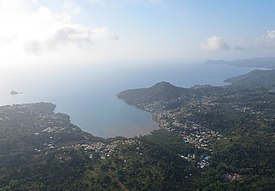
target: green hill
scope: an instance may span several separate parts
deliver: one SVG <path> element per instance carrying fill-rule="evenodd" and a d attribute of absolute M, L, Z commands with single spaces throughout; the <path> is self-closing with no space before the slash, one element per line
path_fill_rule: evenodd
<path fill-rule="evenodd" d="M 262 88 L 271 89 L 275 87 L 275 70 L 255 70 L 248 73 L 249 74 L 242 75 L 225 80 L 225 82 L 231 83 L 231 86 L 245 88 L 254 89 L 258 88 Z"/>
<path fill-rule="evenodd" d="M 160 82 L 149 88 L 145 88 L 128 90 L 121 92 L 117 95 L 118 98 L 123 99 L 129 104 L 133 104 L 132 105 L 136 104 L 149 103 L 163 101 L 169 101 L 172 99 L 176 99 L 181 96 L 185 94 L 188 94 L 189 90 L 184 88 L 177 87 L 167 82 Z"/>

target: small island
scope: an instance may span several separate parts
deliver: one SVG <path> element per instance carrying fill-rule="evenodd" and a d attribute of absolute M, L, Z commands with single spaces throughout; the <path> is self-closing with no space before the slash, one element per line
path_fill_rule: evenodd
<path fill-rule="evenodd" d="M 18 92 L 13 90 L 10 92 L 10 95 L 15 95 L 22 94 L 22 92 Z"/>

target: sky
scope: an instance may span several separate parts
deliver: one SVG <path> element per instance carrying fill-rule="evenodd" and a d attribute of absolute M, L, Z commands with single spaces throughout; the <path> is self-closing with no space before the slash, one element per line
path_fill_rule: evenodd
<path fill-rule="evenodd" d="M 230 60 L 255 57 L 273 56 L 275 51 L 275 1 L 267 0 L 160 0 L 7 0 L 0 0 L 0 55 L 1 59 L 0 66 L 0 75 L 15 69 L 20 72 L 29 71 L 36 67 L 50 68 L 54 67 L 75 66 L 83 64 L 91 65 L 101 63 L 125 63 L 132 64 L 136 63 L 179 62 L 201 62 L 211 59 L 221 59 Z"/>

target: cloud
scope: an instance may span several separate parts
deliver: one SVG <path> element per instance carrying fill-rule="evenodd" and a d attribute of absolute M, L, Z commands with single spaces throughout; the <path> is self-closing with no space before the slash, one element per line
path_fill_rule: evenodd
<path fill-rule="evenodd" d="M 9 43 L 13 43 L 22 47 L 27 53 L 36 54 L 55 49 L 66 45 L 70 45 L 82 47 L 87 47 L 106 40 L 119 40 L 118 36 L 113 33 L 106 27 L 87 26 L 73 22 L 72 14 L 77 14 L 81 9 L 71 1 L 67 0 L 64 1 L 64 10 L 54 11 L 46 7 L 38 6 L 36 1 L 32 0 L 15 0 L 11 1 L 0 0 L 0 21 L 1 25 L 0 36 L 0 46 Z"/>
<path fill-rule="evenodd" d="M 207 38 L 205 41 L 200 44 L 200 47 L 205 50 L 211 51 L 224 50 L 229 50 L 229 45 L 220 37 L 216 36 L 212 36 L 212 37 Z"/>
<path fill-rule="evenodd" d="M 68 12 L 72 13 L 73 14 L 77 14 L 81 12 L 81 10 L 80 6 L 76 4 L 73 0 L 63 0 L 63 6 L 65 11 Z"/>
<path fill-rule="evenodd" d="M 238 41 L 234 47 L 234 50 L 268 50 L 275 49 L 275 30 L 266 30 L 268 31 L 264 34 L 253 38 L 242 38 Z"/>
<path fill-rule="evenodd" d="M 275 30 L 268 30 L 266 36 L 270 39 L 275 39 Z"/>
<path fill-rule="evenodd" d="M 259 37 L 257 37 L 254 43 L 254 46 L 256 46 L 256 48 L 267 49 L 275 49 L 275 30 L 268 30 L 265 35 L 263 35 Z"/>
<path fill-rule="evenodd" d="M 141 0 L 141 2 L 153 5 L 158 5 L 162 4 L 162 0 Z"/>
<path fill-rule="evenodd" d="M 85 0 L 92 4 L 96 4 L 101 6 L 108 5 L 113 4 L 111 5 L 115 4 L 118 5 L 116 4 L 129 3 L 137 3 L 145 5 L 161 5 L 163 2 L 163 0 Z"/>
<path fill-rule="evenodd" d="M 55 50 L 57 48 L 64 45 L 76 45 L 81 48 L 93 45 L 97 42 L 108 39 L 114 40 L 118 40 L 119 38 L 114 34 L 109 31 L 108 28 L 104 27 L 99 28 L 93 27 L 86 27 L 82 25 L 79 25 L 67 24 L 53 31 L 53 33 L 46 38 L 41 40 L 37 39 L 32 40 L 26 43 L 25 44 L 25 50 L 29 53 L 37 54 L 42 52 L 45 51 Z"/>

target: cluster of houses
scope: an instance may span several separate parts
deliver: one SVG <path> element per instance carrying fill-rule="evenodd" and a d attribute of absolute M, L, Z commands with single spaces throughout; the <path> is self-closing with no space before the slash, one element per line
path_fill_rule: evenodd
<path fill-rule="evenodd" d="M 214 132 L 209 130 L 205 130 L 203 131 L 196 131 L 196 133 L 190 133 L 186 131 L 180 131 L 180 134 L 183 139 L 186 143 L 188 143 L 192 144 L 199 149 L 201 148 L 207 150 L 212 151 L 211 148 L 213 140 L 214 139 L 218 138 L 219 139 L 220 134 Z"/>
<path fill-rule="evenodd" d="M 105 157 L 110 157 L 114 155 L 116 153 L 116 149 L 118 146 L 127 145 L 131 145 L 136 143 L 136 140 L 130 139 L 126 140 L 117 140 L 113 141 L 110 143 L 106 144 L 102 142 L 89 143 L 77 144 L 72 146 L 73 148 L 82 150 L 87 152 L 91 155 L 88 156 L 92 159 L 93 158 L 95 153 L 99 154 L 101 159 L 103 160 L 107 158 Z"/>
<path fill-rule="evenodd" d="M 184 111 L 184 108 L 179 109 L 175 110 L 167 110 L 162 108 L 157 102 L 152 104 L 144 105 L 140 105 L 138 106 L 151 113 L 152 113 L 153 119 L 159 123 L 160 128 L 163 128 L 175 133 L 179 134 L 185 142 L 193 145 L 197 148 L 206 150 L 212 152 L 212 148 L 214 141 L 222 139 L 224 137 L 220 133 L 207 128 L 200 125 L 192 121 L 191 120 L 192 112 L 188 112 Z M 211 107 L 216 105 L 215 101 L 217 97 L 203 97 L 202 99 L 198 99 L 194 98 L 188 103 L 188 107 L 200 109 L 202 107 Z M 181 157 L 186 160 L 193 162 L 197 161 L 197 166 L 197 167 L 202 169 L 209 166 L 209 162 L 210 156 L 197 156 L 197 160 L 195 154 L 188 154 L 187 156 L 179 155 Z M 178 120 L 178 116 L 181 116 L 181 118 L 186 120 Z"/>
<path fill-rule="evenodd" d="M 181 111 L 157 110 L 159 111 L 155 111 L 151 114 L 153 115 L 153 119 L 157 121 L 158 122 L 160 127 L 177 133 L 181 136 L 186 143 L 188 143 L 192 144 L 198 148 L 200 148 L 211 151 L 212 144 L 215 140 L 219 140 L 223 137 L 220 133 L 201 126 L 201 125 L 191 121 L 189 118 L 192 115 L 189 113 L 185 113 Z M 180 115 L 184 118 L 187 119 L 184 123 L 176 119 L 178 115 Z"/>
<path fill-rule="evenodd" d="M 209 166 L 210 163 L 209 162 L 210 156 L 205 156 L 201 157 L 201 160 L 197 163 L 197 167 L 202 169 L 208 166 Z"/>

